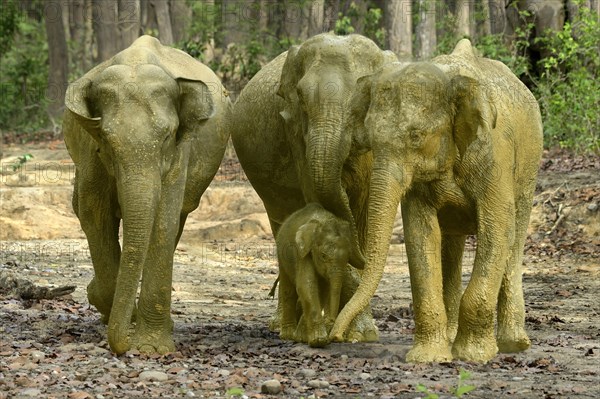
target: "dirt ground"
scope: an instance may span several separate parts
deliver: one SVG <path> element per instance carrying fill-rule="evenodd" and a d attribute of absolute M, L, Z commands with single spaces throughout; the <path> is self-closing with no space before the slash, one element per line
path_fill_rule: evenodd
<path fill-rule="evenodd" d="M 227 160 L 188 222 L 175 256 L 173 292 L 174 337 L 178 352 L 164 356 L 147 356 L 132 351 L 117 358 L 108 349 L 105 326 L 101 324 L 97 312 L 88 304 L 85 289 L 93 273 L 85 238 L 70 207 L 74 169 L 61 142 L 4 147 L 0 178 L 0 274 L 11 274 L 41 286 L 77 285 L 73 294 L 54 300 L 24 300 L 9 292 L 0 293 L 0 399 L 26 397 L 55 398 L 206 397 L 270 397 L 260 389 L 266 381 L 275 379 L 282 385 L 278 397 L 397 398 L 427 397 L 416 389 L 419 384 L 441 397 L 454 397 L 461 369 L 471 374 L 464 383 L 476 387 L 466 396 L 476 398 L 599 398 L 600 392 L 600 158 L 573 157 L 559 152 L 547 153 L 542 165 L 525 257 L 524 285 L 527 311 L 527 325 L 533 348 L 518 354 L 500 354 L 486 365 L 459 362 L 418 365 L 405 363 L 405 355 L 411 345 L 413 328 L 408 270 L 403 248 L 401 220 L 397 220 L 385 274 L 371 305 L 381 334 L 380 342 L 367 344 L 333 344 L 323 350 L 283 341 L 267 327 L 277 303 L 267 296 L 277 274 L 274 244 L 263 206 L 234 160 Z M 464 283 L 468 281 L 474 251 L 473 242 L 465 256 Z M 18 158 L 30 153 L 34 157 L 22 164 Z"/>

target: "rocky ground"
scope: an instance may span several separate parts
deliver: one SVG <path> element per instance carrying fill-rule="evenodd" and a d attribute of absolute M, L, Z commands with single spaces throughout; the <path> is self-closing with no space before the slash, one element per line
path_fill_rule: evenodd
<path fill-rule="evenodd" d="M 61 142 L 47 142 L 37 145 L 4 147 L 0 178 L 0 274 L 28 281 L 40 287 L 77 286 L 72 294 L 49 300 L 23 299 L 6 288 L 0 294 L 0 399 L 25 397 L 56 398 L 204 397 L 209 398 L 236 397 L 265 398 L 276 392 L 278 397 L 401 398 L 430 397 L 427 392 L 444 397 L 458 397 L 457 386 L 474 386 L 467 398 L 596 398 L 600 396 L 600 208 L 600 157 L 576 157 L 559 151 L 544 154 L 526 251 L 524 281 L 528 326 L 533 348 L 521 354 L 500 354 L 486 365 L 458 362 L 421 365 L 408 364 L 403 360 L 412 342 L 413 323 L 407 267 L 403 249 L 401 220 L 397 221 L 384 277 L 371 305 L 381 334 L 380 342 L 368 344 L 333 344 L 323 350 L 283 341 L 266 327 L 277 303 L 267 296 L 277 273 L 274 245 L 263 206 L 233 159 L 227 159 L 196 212 L 192 213 L 174 259 L 173 312 L 177 352 L 164 356 L 147 356 L 132 351 L 117 358 L 108 349 L 105 326 L 101 324 L 97 312 L 87 302 L 85 288 L 93 272 L 84 236 L 70 208 L 71 182 L 75 171 Z M 473 240 L 465 257 L 464 282 L 468 281 L 475 245 Z"/>

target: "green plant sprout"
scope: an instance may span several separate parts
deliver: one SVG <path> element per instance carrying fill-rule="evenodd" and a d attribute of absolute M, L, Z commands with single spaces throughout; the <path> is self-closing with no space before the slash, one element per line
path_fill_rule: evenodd
<path fill-rule="evenodd" d="M 465 382 L 471 378 L 471 373 L 463 369 L 460 369 L 458 379 L 459 377 L 458 383 L 456 387 L 450 389 L 450 393 L 457 398 L 461 398 L 468 393 L 474 390 L 476 387 L 473 385 L 466 384 Z M 439 395 L 428 390 L 428 388 L 422 384 L 418 384 L 416 387 L 416 391 L 428 395 L 423 398 L 426 399 L 439 399 Z"/>
<path fill-rule="evenodd" d="M 225 392 L 227 398 L 240 397 L 242 397 L 244 394 L 244 389 L 239 387 L 232 387 L 227 390 L 226 393 Z"/>
<path fill-rule="evenodd" d="M 34 158 L 32 154 L 28 153 L 18 157 L 16 161 L 12 164 L 12 171 L 15 172 L 19 169 L 20 169 L 22 165 L 26 163 L 31 159 Z"/>

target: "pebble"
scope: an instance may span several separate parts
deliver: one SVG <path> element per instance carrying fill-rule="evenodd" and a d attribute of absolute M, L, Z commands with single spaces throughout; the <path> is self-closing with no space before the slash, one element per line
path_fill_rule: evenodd
<path fill-rule="evenodd" d="M 45 353 L 41 351 L 34 351 L 30 353 L 31 358 L 33 362 L 38 363 L 43 360 L 45 359 Z"/>
<path fill-rule="evenodd" d="M 599 207 L 597 203 L 592 203 L 587 206 L 587 209 L 592 212 L 596 212 L 597 211 Z"/>
<path fill-rule="evenodd" d="M 371 378 L 371 374 L 367 373 L 361 373 L 360 376 L 361 379 L 366 380 L 370 379 Z"/>
<path fill-rule="evenodd" d="M 325 389 L 329 387 L 329 382 L 322 380 L 312 380 L 308 382 L 308 386 L 311 388 L 321 389 Z"/>
<path fill-rule="evenodd" d="M 512 381 L 520 381 L 524 380 L 524 377 L 520 377 L 516 376 L 512 378 Z"/>
<path fill-rule="evenodd" d="M 300 375 L 306 378 L 314 378 L 316 375 L 317 374 L 315 370 L 311 369 L 306 369 L 306 368 L 300 370 Z"/>
<path fill-rule="evenodd" d="M 168 376 L 166 373 L 159 371 L 144 371 L 139 374 L 138 378 L 143 381 L 159 381 L 159 382 L 168 380 Z"/>
<path fill-rule="evenodd" d="M 222 369 L 218 371 L 218 374 L 221 376 L 226 377 L 230 375 L 231 373 L 230 371 L 225 369 Z"/>
<path fill-rule="evenodd" d="M 21 396 L 32 397 L 37 397 L 41 395 L 41 391 L 39 389 L 33 388 L 27 388 L 23 390 L 20 393 Z"/>
<path fill-rule="evenodd" d="M 261 393 L 266 394 L 278 394 L 281 392 L 282 388 L 281 383 L 277 380 L 275 379 L 271 379 L 273 380 L 268 380 L 264 382 L 261 386 Z"/>

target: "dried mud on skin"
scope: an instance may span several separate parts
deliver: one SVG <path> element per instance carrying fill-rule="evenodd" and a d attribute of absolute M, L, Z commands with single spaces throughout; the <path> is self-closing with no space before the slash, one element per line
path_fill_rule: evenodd
<path fill-rule="evenodd" d="M 230 194 L 213 194 L 212 210 L 199 210 L 203 218 L 210 217 L 220 224 L 239 223 L 238 219 L 256 220 L 256 233 L 231 240 L 198 241 L 204 225 L 192 220 L 175 255 L 172 311 L 177 352 L 163 356 L 147 356 L 134 351 L 116 358 L 106 344 L 106 327 L 100 323 L 98 313 L 88 305 L 85 289 L 93 272 L 84 237 L 64 230 L 65 220 L 54 226 L 56 237 L 71 237 L 48 240 L 4 240 L 0 246 L 0 268 L 41 286 L 77 285 L 75 293 L 55 300 L 22 300 L 8 294 L 0 296 L 0 398 L 38 397 L 42 398 L 225 397 L 228 389 L 240 387 L 249 398 L 275 397 L 260 392 L 263 382 L 277 378 L 284 390 L 276 397 L 411 398 L 426 396 L 415 389 L 418 383 L 443 397 L 452 397 L 451 389 L 457 386 L 460 368 L 472 373 L 467 383 L 477 387 L 466 397 L 481 398 L 600 398 L 600 273 L 598 236 L 590 236 L 600 212 L 587 209 L 599 205 L 600 167 L 596 158 L 584 167 L 562 170 L 561 156 L 554 154 L 552 166 L 542 167 L 536 198 L 538 213 L 532 216 L 532 226 L 525 256 L 524 277 L 527 328 L 533 348 L 520 354 L 500 354 L 484 365 L 456 361 L 446 364 L 409 365 L 403 360 L 412 342 L 413 324 L 408 270 L 402 244 L 392 244 L 383 280 L 371 305 L 381 336 L 380 342 L 367 344 L 333 344 L 322 350 L 281 340 L 267 328 L 277 302 L 267 297 L 277 273 L 273 242 L 261 227 L 264 221 L 255 215 L 255 204 L 222 204 L 227 197 L 237 201 L 247 196 L 248 185 L 233 162 L 224 163 L 225 170 L 214 188 Z M 13 204 L 17 212 L 5 211 L 10 204 L 2 204 L 3 217 L 27 219 L 32 203 Z M 468 281 L 473 250 L 465 255 L 464 284 Z M 70 182 L 42 188 L 47 195 L 64 188 Z M 1 184 L 1 190 L 13 190 L 11 198 L 20 198 L 19 187 Z"/>

